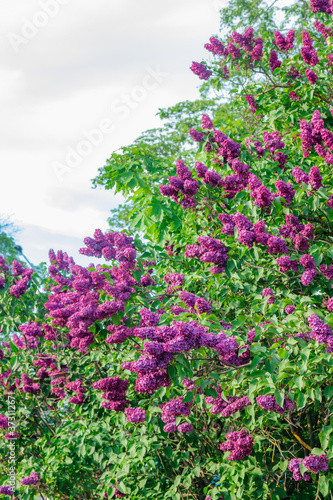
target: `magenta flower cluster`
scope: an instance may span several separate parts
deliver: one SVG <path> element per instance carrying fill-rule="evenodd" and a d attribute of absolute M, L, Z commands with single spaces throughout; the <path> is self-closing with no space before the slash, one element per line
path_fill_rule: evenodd
<path fill-rule="evenodd" d="M 326 28 L 324 24 L 319 22 L 320 21 L 315 21 L 314 24 L 314 26 L 319 33 L 326 39 L 331 36 L 333 35 L 331 28 Z"/>
<path fill-rule="evenodd" d="M 275 31 L 274 34 L 275 39 L 275 43 L 282 52 L 290 50 L 295 47 L 294 46 L 293 42 L 294 42 L 295 35 L 295 31 L 290 29 L 285 38 L 279 31 Z"/>
<path fill-rule="evenodd" d="M 253 444 L 254 440 L 252 436 L 248 434 L 244 429 L 238 432 L 231 432 L 226 434 L 227 441 L 220 444 L 220 451 L 231 451 L 228 458 L 229 461 L 242 460 L 247 456 L 251 455 L 253 450 Z"/>
<path fill-rule="evenodd" d="M 31 471 L 30 476 L 24 478 L 20 481 L 22 485 L 36 485 L 39 480 L 39 478 L 38 473 L 34 472 L 32 472 Z"/>
<path fill-rule="evenodd" d="M 198 243 L 201 245 L 187 245 L 186 248 L 185 257 L 190 258 L 200 258 L 200 261 L 206 263 L 212 263 L 215 265 L 210 268 L 211 274 L 219 274 L 223 272 L 225 268 L 228 258 L 228 249 L 224 246 L 222 242 L 213 238 L 206 236 L 202 236 L 198 238 Z"/>
<path fill-rule="evenodd" d="M 146 420 L 146 411 L 140 408 L 128 407 L 129 408 L 125 408 L 125 413 L 127 420 L 127 422 L 131 423 L 135 423 L 135 424 L 143 422 Z"/>
<path fill-rule="evenodd" d="M 316 314 L 311 314 L 308 318 L 308 322 L 311 329 L 310 333 L 313 339 L 321 343 L 327 344 L 326 352 L 333 353 L 333 337 L 331 327 L 323 322 Z"/>
<path fill-rule="evenodd" d="M 183 416 L 186 417 L 190 415 L 190 403 L 184 403 L 182 397 L 178 397 L 180 398 L 170 400 L 170 401 L 162 406 L 162 420 L 165 424 L 164 429 L 165 432 L 176 432 L 176 430 L 183 433 L 190 432 L 194 430 L 190 423 L 185 422 L 177 426 L 176 421 L 177 417 Z"/>
<path fill-rule="evenodd" d="M 222 398 L 222 388 L 218 385 L 217 387 L 213 386 L 217 393 L 217 397 L 207 396 L 205 398 L 206 403 L 214 406 L 210 410 L 211 414 L 221 414 L 222 417 L 228 417 L 232 415 L 238 411 L 240 411 L 251 404 L 247 396 L 242 397 L 230 396 L 226 397 L 227 401 Z"/>
<path fill-rule="evenodd" d="M 262 408 L 269 411 L 274 411 L 282 415 L 294 407 L 294 403 L 287 397 L 284 398 L 284 403 L 283 408 L 277 404 L 275 397 L 271 395 L 267 395 L 265 396 L 258 396 L 256 399 L 257 404 Z"/>
<path fill-rule="evenodd" d="M 303 31 L 302 35 L 303 45 L 301 48 L 301 54 L 303 59 L 305 63 L 310 65 L 313 66 L 318 65 L 319 61 L 317 54 L 313 46 L 312 41 L 310 35 L 307 31 Z"/>
<path fill-rule="evenodd" d="M 16 298 L 19 298 L 27 292 L 27 288 L 30 281 L 33 273 L 33 269 L 25 268 L 23 266 L 18 260 L 14 260 L 12 264 L 12 271 L 14 279 L 14 282 L 11 287 L 9 293 Z M 4 280 L 2 280 L 0 284 L 3 284 L 0 288 L 4 286 Z M 1 269 L 4 269 L 3 265 Z"/>
<path fill-rule="evenodd" d="M 195 179 L 191 179 L 192 173 L 187 167 L 182 160 L 178 159 L 176 163 L 177 173 L 177 177 L 173 176 L 169 177 L 169 184 L 160 186 L 159 189 L 162 195 L 167 197 L 171 197 L 176 203 L 181 203 L 183 208 L 194 208 L 197 202 L 194 196 L 198 191 L 198 183 Z M 184 196 L 180 202 L 179 196 Z"/>
<path fill-rule="evenodd" d="M 330 0 L 311 0 L 310 3 L 312 12 L 314 13 L 319 12 L 323 12 L 328 14 L 331 15 L 332 13 L 330 2 Z"/>
<path fill-rule="evenodd" d="M 132 239 L 123 233 L 109 233 L 105 235 L 99 230 L 95 230 L 94 238 L 85 238 L 86 248 L 80 249 L 81 253 L 109 259 L 115 259 L 119 260 L 119 266 L 114 266 L 111 271 L 100 266 L 95 267 L 91 265 L 88 269 L 76 264 L 64 254 L 59 251 L 56 257 L 54 252 L 50 252 L 50 259 L 53 263 L 49 268 L 50 274 L 58 284 L 50 289 L 55 293 L 49 295 L 45 308 L 49 311 L 48 317 L 52 319 L 53 327 L 68 328 L 66 338 L 71 347 L 83 352 L 94 342 L 93 332 L 89 328 L 97 321 L 102 321 L 123 310 L 125 303 L 135 290 L 132 286 L 139 285 L 131 274 L 135 267 L 136 251 L 132 244 Z M 46 339 L 56 340 L 57 331 L 48 329 Z M 100 296 L 103 296 L 104 302 L 100 304 Z M 110 296 L 116 300 L 104 300 Z M 69 277 L 63 276 L 64 271 Z"/>
<path fill-rule="evenodd" d="M 319 456 L 313 455 L 308 456 L 303 459 L 292 459 L 288 465 L 288 469 L 292 472 L 294 481 L 299 481 L 301 480 L 308 481 L 311 479 L 311 475 L 307 472 L 302 475 L 300 471 L 300 463 L 308 470 L 313 473 L 317 473 L 320 471 L 326 472 L 328 469 L 327 455 L 323 454 Z"/>
<path fill-rule="evenodd" d="M 106 400 L 102 402 L 101 406 L 108 410 L 121 411 L 125 409 L 125 407 L 129 402 L 126 398 L 126 392 L 129 384 L 128 380 L 124 380 L 118 377 L 109 377 L 100 380 L 92 384 L 93 388 L 100 391 L 106 391 L 102 394 L 102 398 Z"/>

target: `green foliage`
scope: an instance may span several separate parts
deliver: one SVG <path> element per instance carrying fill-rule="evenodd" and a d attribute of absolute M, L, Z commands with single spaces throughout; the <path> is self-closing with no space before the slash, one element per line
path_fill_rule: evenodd
<path fill-rule="evenodd" d="M 181 104 L 159 113 L 166 122 L 163 128 L 147 132 L 133 144 L 112 155 L 93 183 L 123 194 L 127 202 L 113 213 L 112 224 L 134 235 L 135 258 L 132 243 L 120 244 L 120 235 L 108 236 L 119 244 L 108 246 L 99 231 L 85 241 L 89 258 L 103 253 L 112 264 L 85 268 L 71 265 L 61 254 L 42 278 L 46 290 L 32 280 L 25 295 L 17 300 L 10 294 L 11 272 L 0 295 L 8 318 L 8 334 L 18 333 L 19 326 L 31 320 L 44 326 L 35 347 L 20 348 L 17 339 L 4 349 L 1 374 L 0 413 L 7 413 L 9 392 L 15 397 L 16 423 L 20 436 L 15 442 L 17 475 L 16 492 L 25 500 L 39 494 L 56 499 L 100 499 L 122 494 L 128 499 L 188 499 L 261 500 L 329 498 L 333 487 L 332 342 L 331 280 L 327 270 L 333 258 L 332 208 L 333 182 L 331 157 L 320 155 L 311 142 L 307 152 L 304 135 L 300 136 L 300 121 L 312 122 L 311 141 L 323 142 L 313 124 L 332 133 L 332 75 L 326 61 L 331 51 L 331 40 L 324 41 L 313 28 L 312 18 L 333 25 L 324 13 L 315 14 L 304 27 L 309 31 L 320 61 L 314 68 L 319 77 L 314 85 L 303 76 L 308 67 L 300 56 L 301 39 L 298 35 L 293 50 L 278 53 L 282 66 L 271 72 L 269 54 L 275 47 L 266 7 L 260 1 L 248 5 L 234 1 L 230 5 L 231 18 L 224 12 L 225 23 L 236 23 L 242 5 L 246 22 L 255 22 L 254 9 L 258 7 L 257 28 L 263 32 L 264 56 L 250 67 L 245 52 L 234 62 L 229 54 L 223 62 L 230 70 L 230 80 L 224 80 L 219 59 L 208 62 L 213 75 L 201 91 L 208 94 L 212 87 L 221 92 L 222 98 Z M 127 406 L 146 410 L 146 420 L 135 425 L 120 411 L 108 410 L 100 403 L 116 399 L 112 392 L 103 394 L 93 384 L 103 379 L 116 377 L 128 381 Z M 182 186 L 172 196 L 162 196 L 160 188 L 178 174 L 175 163 L 181 155 L 199 188 L 191 197 Z M 254 437 L 252 453 L 236 459 L 220 448 L 231 432 L 243 430 Z M 201 123 L 201 114 L 208 109 L 215 128 L 227 135 L 237 158 L 246 172 L 235 177 L 239 164 L 224 156 L 222 144 L 213 140 L 213 131 Z M 190 412 L 175 416 L 176 432 L 167 432 L 164 405 L 180 398 Z M 329 469 L 310 473 L 303 460 L 306 455 L 327 457 Z M 197 176 L 194 162 L 200 162 L 220 176 L 219 182 Z M 82 380 L 84 399 L 77 404 L 67 383 Z M 26 390 L 14 382 L 25 374 L 41 385 L 37 390 Z M 248 398 L 248 405 L 222 414 L 222 404 L 232 405 L 232 398 Z M 145 356 L 152 339 L 172 357 Z M 235 213 L 247 218 L 247 230 L 238 225 L 225 230 L 223 216 L 236 223 Z M 158 375 L 166 378 L 151 390 L 140 390 L 140 382 Z M 297 183 L 292 169 L 296 166 L 311 174 L 311 182 Z M 300 459 L 299 471 L 309 480 L 295 480 L 290 469 L 290 460 Z M 6 446 L 0 450 L 2 478 L 9 475 Z M 35 486 L 22 486 L 19 481 L 34 471 L 40 474 Z M 285 269 L 277 259 L 285 255 L 299 263 L 297 269 Z M 40 357 L 52 357 L 45 378 L 38 373 Z M 200 143 L 191 143 L 186 129 L 194 128 L 203 133 Z M 304 254 L 317 274 L 307 281 Z M 260 396 L 276 401 L 270 412 L 260 403 Z M 323 186 L 315 185 L 312 167 L 319 167 Z M 266 203 L 260 203 L 257 181 L 266 189 Z M 265 244 L 256 224 L 264 222 L 268 236 Z M 125 326 L 126 337 L 116 342 L 112 336 Z M 246 96 L 254 96 L 256 112 L 250 112 Z M 287 13 L 296 14 L 304 3 L 296 2 Z M 183 433 L 179 424 L 189 422 L 194 430 Z M 54 338 L 47 336 L 44 323 L 55 328 Z M 302 76 L 293 80 L 289 73 L 294 66 Z M 221 263 L 220 244 L 226 247 L 227 258 Z M 100 312 L 116 305 L 118 311 L 100 316 Z M 279 191 L 278 181 L 285 183 L 286 195 Z M 42 307 L 48 293 L 47 318 Z M 180 281 L 173 287 L 169 272 Z M 80 340 L 90 337 L 85 349 Z M 260 15 L 268 27 L 262 30 Z M 228 103 L 220 104 L 227 93 Z M 182 341 L 181 348 L 171 342 Z M 205 308 L 198 307 L 199 297 Z"/>

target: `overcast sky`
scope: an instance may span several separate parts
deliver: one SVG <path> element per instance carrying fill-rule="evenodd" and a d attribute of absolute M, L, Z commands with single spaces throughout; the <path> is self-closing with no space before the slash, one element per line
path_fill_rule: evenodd
<path fill-rule="evenodd" d="M 219 27 L 218 9 L 226 3 L 220 0 L 57 0 L 1 0 L 0 13 L 0 53 L 1 149 L 0 214 L 8 215 L 22 230 L 17 239 L 29 259 L 34 263 L 46 260 L 49 248 L 66 250 L 80 262 L 87 262 L 76 253 L 86 235 L 91 235 L 96 226 L 106 230 L 109 211 L 119 203 L 120 197 L 101 189 L 91 189 L 91 180 L 113 151 L 121 146 L 129 144 L 143 131 L 158 125 L 159 121 L 155 115 L 159 107 L 166 107 L 186 99 L 195 99 L 198 95 L 198 80 L 189 69 L 192 60 L 200 60 L 208 55 L 203 46 L 212 34 L 217 34 Z"/>

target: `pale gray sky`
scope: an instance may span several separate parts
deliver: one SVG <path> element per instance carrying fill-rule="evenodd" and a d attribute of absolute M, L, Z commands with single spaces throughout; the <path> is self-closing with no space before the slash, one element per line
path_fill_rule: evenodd
<path fill-rule="evenodd" d="M 23 229 L 17 238 L 29 259 L 36 263 L 46 260 L 49 248 L 66 250 L 80 262 L 86 262 L 85 257 L 78 257 L 77 251 L 86 235 L 91 235 L 96 226 L 105 230 L 110 209 L 119 203 L 120 197 L 104 191 L 91 189 L 91 180 L 113 150 L 130 143 L 143 131 L 158 125 L 159 121 L 155 115 L 159 107 L 165 107 L 186 99 L 195 99 L 198 95 L 197 87 L 199 82 L 189 69 L 193 59 L 199 61 L 208 55 L 203 46 L 212 34 L 217 34 L 219 29 L 218 9 L 228 2 L 221 0 L 35 0 L 1 0 L 0 13 L 0 101 L 1 105 L 0 142 L 1 179 L 0 188 L 0 213 L 10 216 Z"/>

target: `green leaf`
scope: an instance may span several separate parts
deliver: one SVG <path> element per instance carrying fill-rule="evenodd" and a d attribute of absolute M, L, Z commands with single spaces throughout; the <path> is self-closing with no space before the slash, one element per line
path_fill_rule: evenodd
<path fill-rule="evenodd" d="M 193 399 L 193 392 L 188 392 L 184 398 L 183 401 L 184 403 L 191 402 Z"/>
<path fill-rule="evenodd" d="M 318 482 L 319 488 L 320 493 L 325 496 L 326 496 L 329 494 L 330 490 L 329 477 L 321 475 Z"/>

